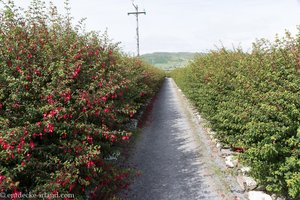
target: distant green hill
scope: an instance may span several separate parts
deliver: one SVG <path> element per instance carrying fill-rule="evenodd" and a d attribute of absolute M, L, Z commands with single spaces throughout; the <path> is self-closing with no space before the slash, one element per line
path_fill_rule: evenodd
<path fill-rule="evenodd" d="M 192 60 L 197 53 L 183 52 L 178 52 L 174 53 L 168 52 L 156 52 L 154 53 L 141 55 L 141 58 L 145 61 L 157 67 L 168 71 L 173 69 L 176 68 L 183 67 L 191 60 Z"/>

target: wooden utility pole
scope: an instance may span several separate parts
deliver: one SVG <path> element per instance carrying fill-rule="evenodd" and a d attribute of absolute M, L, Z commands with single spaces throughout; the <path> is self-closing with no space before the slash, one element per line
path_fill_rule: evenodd
<path fill-rule="evenodd" d="M 134 9 L 135 7 L 136 12 L 129 12 L 128 15 L 135 15 L 136 17 L 137 26 L 136 30 L 137 38 L 137 56 L 140 56 L 139 43 L 139 18 L 138 18 L 140 14 L 146 14 L 145 10 L 144 12 L 139 12 L 138 7 L 138 6 L 133 3 Z"/>

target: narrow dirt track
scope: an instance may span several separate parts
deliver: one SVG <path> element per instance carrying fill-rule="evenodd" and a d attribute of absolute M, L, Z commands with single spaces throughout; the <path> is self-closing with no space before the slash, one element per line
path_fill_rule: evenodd
<path fill-rule="evenodd" d="M 192 114 L 185 102 L 174 81 L 170 78 L 166 78 L 161 90 L 154 104 L 147 122 L 136 142 L 132 155 L 129 161 L 134 167 L 141 171 L 141 176 L 136 178 L 126 195 L 122 195 L 122 199 L 139 200 L 163 200 L 168 199 L 177 200 L 210 199 L 208 200 L 234 199 L 225 193 L 226 187 L 214 170 L 214 161 L 211 150 L 206 144 L 206 138 L 200 135 L 205 135 L 202 128 L 192 120 Z"/>

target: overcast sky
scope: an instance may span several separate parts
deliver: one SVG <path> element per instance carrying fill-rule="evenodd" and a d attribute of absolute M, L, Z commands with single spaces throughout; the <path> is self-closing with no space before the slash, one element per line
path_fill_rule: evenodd
<path fill-rule="evenodd" d="M 300 0 L 134 0 L 142 12 L 145 8 L 147 15 L 140 15 L 140 44 L 141 54 L 160 51 L 177 52 L 187 51 L 192 52 L 205 52 L 210 49 L 214 49 L 222 45 L 228 48 L 240 46 L 246 51 L 250 50 L 252 42 L 257 38 L 261 38 L 274 39 L 276 33 L 282 35 L 286 29 L 293 33 L 297 33 L 297 26 L 300 25 Z M 103 32 L 107 29 L 110 38 L 117 42 L 121 42 L 121 46 L 124 52 L 136 54 L 136 26 L 135 15 L 128 16 L 127 12 L 135 11 L 131 0 L 70 0 L 72 10 L 72 14 L 76 20 L 87 17 L 86 26 L 88 30 L 95 30 Z M 15 0 L 16 4 L 22 7 L 26 7 L 31 0 Z M 63 0 L 52 0 L 59 8 L 63 8 Z"/>

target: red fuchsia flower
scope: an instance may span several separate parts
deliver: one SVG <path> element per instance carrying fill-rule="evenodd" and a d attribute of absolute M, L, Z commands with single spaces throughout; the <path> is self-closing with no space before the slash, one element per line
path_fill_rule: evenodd
<path fill-rule="evenodd" d="M 16 69 L 21 75 L 23 72 L 20 67 L 21 66 L 17 66 Z"/>
<path fill-rule="evenodd" d="M 30 75 L 26 75 L 26 79 L 27 81 L 31 81 L 31 76 Z"/>
<path fill-rule="evenodd" d="M 129 136 L 124 136 L 123 135 L 122 140 L 126 141 L 129 140 Z"/>
<path fill-rule="evenodd" d="M 96 110 L 95 113 L 96 116 L 99 116 L 100 112 L 100 110 Z"/>
<path fill-rule="evenodd" d="M 115 141 L 117 139 L 116 135 L 112 134 L 110 137 L 111 141 Z"/>
<path fill-rule="evenodd" d="M 19 103 L 15 103 L 11 106 L 14 108 L 19 108 L 20 107 Z"/>
<path fill-rule="evenodd" d="M 30 160 L 31 154 L 27 153 L 26 155 L 28 160 Z"/>
<path fill-rule="evenodd" d="M 47 100 L 49 104 L 53 104 L 54 102 L 53 98 L 52 100 L 53 96 L 52 95 L 48 95 L 47 98 Z"/>
<path fill-rule="evenodd" d="M 34 142 L 31 140 L 30 143 L 30 147 L 33 149 L 35 146 Z"/>
<path fill-rule="evenodd" d="M 52 118 L 53 117 L 57 115 L 59 113 L 55 110 L 51 110 L 49 114 Z"/>
<path fill-rule="evenodd" d="M 13 61 L 9 60 L 7 62 L 8 67 L 12 67 L 12 62 Z"/>
<path fill-rule="evenodd" d="M 101 97 L 101 100 L 105 102 L 106 102 L 107 98 L 105 97 Z"/>
<path fill-rule="evenodd" d="M 59 110 L 57 109 L 53 110 L 51 110 L 49 114 L 51 117 L 54 117 L 58 115 L 59 114 Z"/>
<path fill-rule="evenodd" d="M 17 152 L 19 153 L 22 149 L 22 145 L 20 143 L 17 148 Z"/>
<path fill-rule="evenodd" d="M 36 76 L 41 76 L 41 72 L 38 70 L 34 70 L 34 74 L 38 75 Z"/>
<path fill-rule="evenodd" d="M 14 189 L 11 195 L 11 200 L 16 200 L 20 197 L 22 193 L 16 189 Z"/>
<path fill-rule="evenodd" d="M 71 192 L 73 188 L 73 187 L 72 183 L 69 187 L 69 192 Z"/>
<path fill-rule="evenodd" d="M 89 50 L 88 55 L 90 57 L 94 55 L 94 52 L 90 51 Z"/>
<path fill-rule="evenodd" d="M 130 112 L 130 117 L 131 119 L 134 115 L 134 113 L 132 112 Z"/>
<path fill-rule="evenodd" d="M 109 108 L 105 108 L 104 111 L 105 113 L 109 113 L 110 112 Z"/>
<path fill-rule="evenodd" d="M 82 151 L 82 147 L 75 147 L 75 149 L 76 153 L 80 153 Z"/>
<path fill-rule="evenodd" d="M 89 143 L 93 143 L 93 138 L 92 137 L 88 135 L 87 138 L 87 139 Z"/>
<path fill-rule="evenodd" d="M 40 127 L 42 124 L 42 122 L 37 122 L 36 125 Z"/>
<path fill-rule="evenodd" d="M 0 109 L 4 108 L 3 107 L 3 105 L 0 101 Z"/>
<path fill-rule="evenodd" d="M 81 58 L 81 54 L 80 53 L 76 53 L 78 54 L 75 56 L 75 59 L 80 59 Z"/>
<path fill-rule="evenodd" d="M 47 129 L 48 127 L 49 132 L 52 132 L 50 133 L 54 132 L 54 125 L 52 124 L 48 124 Z"/>
<path fill-rule="evenodd" d="M 115 92 L 112 96 L 112 99 L 116 99 L 117 98 L 117 94 Z"/>
<path fill-rule="evenodd" d="M 72 76 L 73 80 L 74 79 L 79 75 L 81 68 L 81 66 L 78 66 L 76 70 L 74 72 Z"/>
<path fill-rule="evenodd" d="M 71 93 L 69 92 L 63 94 L 64 98 L 65 103 L 66 102 L 70 101 L 71 97 Z"/>
<path fill-rule="evenodd" d="M 6 150 L 12 149 L 12 146 L 9 144 L 3 143 L 2 146 L 3 149 Z"/>
<path fill-rule="evenodd" d="M 145 94 L 146 93 L 142 92 L 140 94 L 141 97 L 145 96 Z"/>
<path fill-rule="evenodd" d="M 29 131 L 28 133 L 28 130 L 25 130 L 24 132 L 24 136 L 28 135 Z"/>
<path fill-rule="evenodd" d="M 6 177 L 1 175 L 0 176 L 0 185 L 6 178 Z"/>
<path fill-rule="evenodd" d="M 88 160 L 87 167 L 89 168 L 93 166 L 94 164 L 95 163 L 91 160 Z"/>
<path fill-rule="evenodd" d="M 21 164 L 23 167 L 27 164 L 23 161 Z"/>
<path fill-rule="evenodd" d="M 43 118 L 46 119 L 47 119 L 48 115 L 48 113 L 43 113 Z"/>
<path fill-rule="evenodd" d="M 34 56 L 33 55 L 29 53 L 28 55 L 28 59 L 30 59 Z"/>
<path fill-rule="evenodd" d="M 51 123 L 49 123 L 44 130 L 44 132 L 46 132 L 53 133 L 54 131 L 54 125 Z"/>

